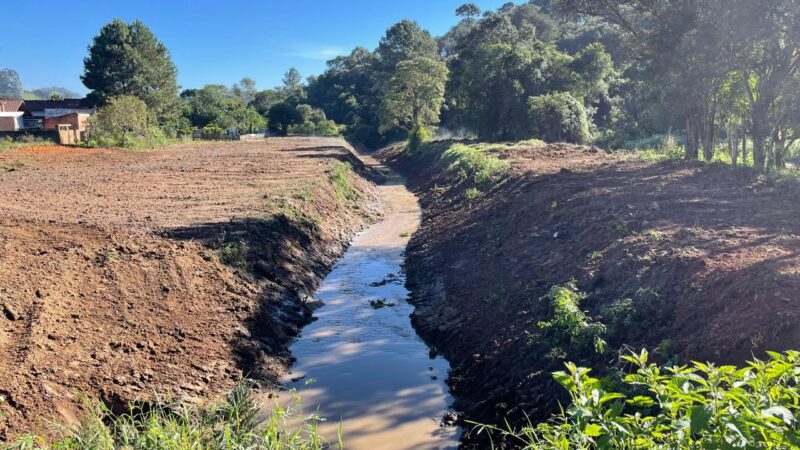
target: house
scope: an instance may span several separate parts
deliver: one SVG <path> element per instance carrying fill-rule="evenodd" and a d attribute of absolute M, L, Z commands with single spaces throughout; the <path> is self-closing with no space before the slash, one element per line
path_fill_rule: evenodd
<path fill-rule="evenodd" d="M 79 133 L 85 132 L 89 117 L 95 112 L 94 108 L 84 99 L 65 99 L 63 100 L 28 100 L 23 102 L 21 109 L 24 113 L 23 118 L 24 129 L 58 130 L 60 125 L 69 125 L 72 130 Z"/>
<path fill-rule="evenodd" d="M 0 132 L 14 132 L 24 128 L 24 121 L 23 117 L 24 113 L 21 109 L 23 102 L 22 100 L 4 100 L 0 99 Z"/>
<path fill-rule="evenodd" d="M 52 138 L 62 144 L 75 144 L 84 138 L 83 134 L 87 128 L 89 119 L 95 111 L 91 104 L 83 99 L 45 100 L 6 100 L 0 99 L 0 132 L 25 134 L 40 133 L 56 136 Z"/>

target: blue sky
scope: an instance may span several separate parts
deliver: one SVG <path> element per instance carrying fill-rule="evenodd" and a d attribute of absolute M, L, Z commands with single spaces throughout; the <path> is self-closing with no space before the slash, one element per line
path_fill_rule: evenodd
<path fill-rule="evenodd" d="M 53 0 L 37 0 L 34 8 L 26 1 L 5 2 L 0 8 L 5 18 L 0 43 L 0 68 L 8 67 L 18 70 L 26 89 L 60 86 L 82 93 L 86 91 L 79 79 L 87 46 L 103 25 L 118 16 L 126 21 L 141 19 L 169 49 L 179 72 L 178 80 L 183 88 L 196 88 L 208 83 L 232 84 L 245 76 L 255 79 L 260 89 L 276 86 L 286 70 L 294 65 L 305 76 L 319 73 L 324 70 L 326 60 L 360 45 L 373 50 L 387 27 L 404 18 L 415 20 L 435 35 L 443 35 L 457 20 L 453 11 L 466 0 L 214 0 L 85 0 L 67 3 Z M 471 0 L 483 9 L 496 9 L 507 0 Z"/>

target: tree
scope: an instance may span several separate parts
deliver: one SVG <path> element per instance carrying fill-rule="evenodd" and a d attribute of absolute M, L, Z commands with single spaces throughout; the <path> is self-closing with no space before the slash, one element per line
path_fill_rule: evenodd
<path fill-rule="evenodd" d="M 109 99 L 106 105 L 98 109 L 90 120 L 89 129 L 90 139 L 103 146 L 113 146 L 130 147 L 137 137 L 143 136 L 148 131 L 148 111 L 147 106 L 142 100 L 132 96 L 122 96 Z"/>
<path fill-rule="evenodd" d="M 286 102 L 282 102 L 272 106 L 269 110 L 267 116 L 270 130 L 277 132 L 284 136 L 288 134 L 289 126 L 303 123 L 303 115 L 297 108 L 295 105 Z"/>
<path fill-rule="evenodd" d="M 399 62 L 418 57 L 433 59 L 438 59 L 438 46 L 429 32 L 421 28 L 416 22 L 405 19 L 389 28 L 381 39 L 376 54 L 383 72 L 392 72 Z"/>
<path fill-rule="evenodd" d="M 55 101 L 57 101 L 64 100 L 64 99 L 63 95 L 57 92 L 53 92 L 49 95 L 49 99 Z"/>
<path fill-rule="evenodd" d="M 541 96 L 531 97 L 528 100 L 531 129 L 534 130 L 535 136 L 549 142 L 569 142 L 579 144 L 585 144 L 591 136 L 589 130 L 589 125 L 583 104 L 568 93 L 556 93 Z"/>
<path fill-rule="evenodd" d="M 20 78 L 17 72 L 12 69 L 7 68 L 5 69 L 0 69 L 0 98 L 5 98 L 18 99 L 22 97 L 23 86 Z"/>
<path fill-rule="evenodd" d="M 472 22 L 473 18 L 479 16 L 481 11 L 479 7 L 473 3 L 466 3 L 456 8 L 456 15 L 459 17 L 464 17 L 466 20 Z"/>
<path fill-rule="evenodd" d="M 282 81 L 283 81 L 283 85 L 281 89 L 286 100 L 286 101 L 298 104 L 305 100 L 306 96 L 305 87 L 302 76 L 296 68 L 292 67 L 284 75 Z"/>
<path fill-rule="evenodd" d="M 395 74 L 389 82 L 380 112 L 381 122 L 381 130 L 385 132 L 397 126 L 409 132 L 417 123 L 426 126 L 438 123 L 440 110 L 444 100 L 445 86 L 447 80 L 448 72 L 446 65 L 442 62 L 422 57 L 418 57 L 413 59 L 400 62 L 397 66 Z"/>
<path fill-rule="evenodd" d="M 99 105 L 105 105 L 115 96 L 134 96 L 144 101 L 160 121 L 175 119 L 179 110 L 177 99 L 178 84 L 176 80 L 177 70 L 166 47 L 159 41 L 148 27 L 138 20 L 128 24 L 117 18 L 102 28 L 89 47 L 89 54 L 84 60 L 84 72 L 80 79 L 91 91 L 88 97 Z"/>
<path fill-rule="evenodd" d="M 282 91 L 275 89 L 266 89 L 268 90 L 261 91 L 256 94 L 250 105 L 258 111 L 261 115 L 266 116 L 270 108 L 276 104 L 285 101 L 286 97 Z"/>
<path fill-rule="evenodd" d="M 245 105 L 249 105 L 254 99 L 258 92 L 256 88 L 256 83 L 252 78 L 245 77 L 240 80 L 240 82 L 233 85 L 232 90 L 233 94 L 240 99 Z"/>

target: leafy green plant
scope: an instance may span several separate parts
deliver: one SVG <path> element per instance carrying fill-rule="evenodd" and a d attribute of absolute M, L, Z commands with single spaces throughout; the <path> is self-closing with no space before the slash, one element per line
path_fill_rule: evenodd
<path fill-rule="evenodd" d="M 480 190 L 474 187 L 469 187 L 464 193 L 465 196 L 470 203 L 474 202 L 476 200 L 481 197 L 482 194 Z"/>
<path fill-rule="evenodd" d="M 220 259 L 223 263 L 228 265 L 245 271 L 250 270 L 251 265 L 247 257 L 249 249 L 246 243 L 242 242 L 226 242 L 217 251 Z"/>
<path fill-rule="evenodd" d="M 295 396 L 286 404 L 275 404 L 264 422 L 259 420 L 260 405 L 255 400 L 251 384 L 244 380 L 231 390 L 220 402 L 201 407 L 164 401 L 147 408 L 138 408 L 131 406 L 129 414 L 113 415 L 106 406 L 98 402 L 87 402 L 89 413 L 76 425 L 62 427 L 61 438 L 50 445 L 40 437 L 29 435 L 1 447 L 5 450 L 42 449 L 65 450 L 160 449 L 171 450 L 208 449 L 249 450 L 313 450 L 332 447 L 328 441 L 318 433 L 317 425 L 322 419 L 314 414 L 299 420 L 296 415 L 300 408 L 300 399 Z M 344 448 L 340 436 L 337 448 Z"/>
<path fill-rule="evenodd" d="M 648 362 L 648 354 L 645 350 L 622 357 L 637 370 L 623 378 L 625 385 L 633 394 L 611 391 L 598 379 L 591 377 L 589 370 L 567 362 L 565 371 L 555 373 L 553 378 L 569 392 L 571 404 L 546 422 L 517 429 L 478 425 L 475 430 L 478 434 L 489 430 L 522 448 L 548 450 L 633 449 L 800 449 L 800 432 L 796 418 L 800 410 L 800 393 L 797 388 L 800 377 L 800 352 L 770 353 L 767 361 L 755 360 L 740 368 L 694 362 L 689 366 L 660 367 Z"/>
<path fill-rule="evenodd" d="M 601 323 L 593 320 L 580 308 L 580 303 L 587 297 L 585 293 L 578 291 L 573 281 L 562 285 L 552 286 L 545 298 L 548 299 L 553 310 L 552 319 L 538 322 L 538 328 L 544 332 L 544 336 L 551 348 L 559 347 L 563 349 L 567 347 L 583 353 L 592 350 L 597 353 L 604 353 L 606 349 L 606 343 L 603 339 L 607 328 Z"/>
<path fill-rule="evenodd" d="M 498 181 L 503 175 L 508 167 L 508 163 L 494 156 L 487 154 L 486 150 L 480 147 L 466 145 L 457 143 L 450 146 L 441 156 L 441 160 L 447 167 L 450 172 L 456 173 L 465 178 L 471 177 L 475 183 L 480 185 L 492 183 Z"/>

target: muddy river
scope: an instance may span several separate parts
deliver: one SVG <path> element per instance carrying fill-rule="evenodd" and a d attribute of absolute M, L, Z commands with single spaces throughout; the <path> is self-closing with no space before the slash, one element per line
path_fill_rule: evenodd
<path fill-rule="evenodd" d="M 441 357 L 431 358 L 427 347 L 415 333 L 409 318 L 413 308 L 406 300 L 408 295 L 401 270 L 404 251 L 409 238 L 419 225 L 420 211 L 416 197 L 407 190 L 397 175 L 390 175 L 388 182 L 379 187 L 384 202 L 385 218 L 357 236 L 343 258 L 327 277 L 314 297 L 325 304 L 314 312 L 317 320 L 304 328 L 301 336 L 290 348 L 297 361 L 286 381 L 286 387 L 295 388 L 302 399 L 304 413 L 315 412 L 327 419 L 320 427 L 322 435 L 336 443 L 338 425 L 342 425 L 345 449 L 440 449 L 457 447 L 459 431 L 456 427 L 441 427 L 441 421 L 451 402 L 445 382 L 449 366 Z"/>

